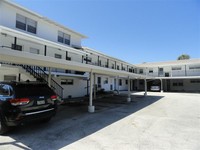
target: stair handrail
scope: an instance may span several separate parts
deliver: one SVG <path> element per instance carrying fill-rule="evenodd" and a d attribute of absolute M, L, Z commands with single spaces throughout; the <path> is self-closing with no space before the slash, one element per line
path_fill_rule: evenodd
<path fill-rule="evenodd" d="M 21 67 L 25 69 L 27 71 L 32 75 L 37 78 L 43 79 L 44 82 L 48 83 L 48 76 L 49 76 L 42 68 L 37 66 L 21 65 Z M 57 94 L 62 98 L 63 96 L 63 87 L 56 82 L 52 77 L 51 80 L 51 87 L 56 93 Z"/>

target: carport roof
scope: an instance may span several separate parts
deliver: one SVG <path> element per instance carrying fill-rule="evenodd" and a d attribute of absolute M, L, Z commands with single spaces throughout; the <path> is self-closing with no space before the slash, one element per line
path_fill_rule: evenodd
<path fill-rule="evenodd" d="M 5 48 L 0 48 L 0 61 L 8 62 L 12 63 L 21 64 L 31 65 L 35 66 L 48 67 L 62 69 L 69 70 L 73 70 L 87 72 L 91 72 L 99 74 L 115 76 L 124 77 L 136 78 L 143 79 L 148 78 L 148 76 L 141 75 L 124 71 L 101 67 L 87 64 L 79 63 L 80 62 L 68 61 L 63 59 L 59 59 L 52 57 L 35 54 L 30 53 L 28 52 L 12 50 L 9 50 Z"/>

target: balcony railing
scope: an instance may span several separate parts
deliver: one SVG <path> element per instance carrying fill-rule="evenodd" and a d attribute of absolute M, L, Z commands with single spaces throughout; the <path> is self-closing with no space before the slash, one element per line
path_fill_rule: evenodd
<path fill-rule="evenodd" d="M 146 74 L 145 72 L 141 74 L 154 77 L 177 77 L 192 76 L 200 76 L 200 69 L 190 69 L 188 70 L 174 71 L 164 72 L 166 71 L 162 72 L 156 72 L 148 73 Z"/>

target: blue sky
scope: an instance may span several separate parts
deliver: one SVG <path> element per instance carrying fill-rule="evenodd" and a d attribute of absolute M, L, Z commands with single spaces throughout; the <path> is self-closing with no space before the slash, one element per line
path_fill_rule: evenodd
<path fill-rule="evenodd" d="M 82 45 L 89 47 L 109 55 L 126 61 L 135 64 L 145 62 L 155 62 L 172 60 L 176 60 L 179 55 L 184 54 L 189 54 L 193 58 L 200 58 L 200 0 L 12 0 L 15 2 L 50 19 L 68 27 L 89 37 L 88 39 L 83 40 Z"/>

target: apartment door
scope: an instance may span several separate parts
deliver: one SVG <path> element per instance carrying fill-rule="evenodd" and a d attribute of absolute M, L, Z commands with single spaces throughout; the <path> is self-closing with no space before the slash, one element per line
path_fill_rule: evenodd
<path fill-rule="evenodd" d="M 97 80 L 97 84 L 98 88 L 101 88 L 101 77 L 98 77 Z"/>
<path fill-rule="evenodd" d="M 163 76 L 163 72 L 164 74 L 163 70 L 164 72 L 163 68 L 159 68 L 158 71 L 158 76 Z"/>

